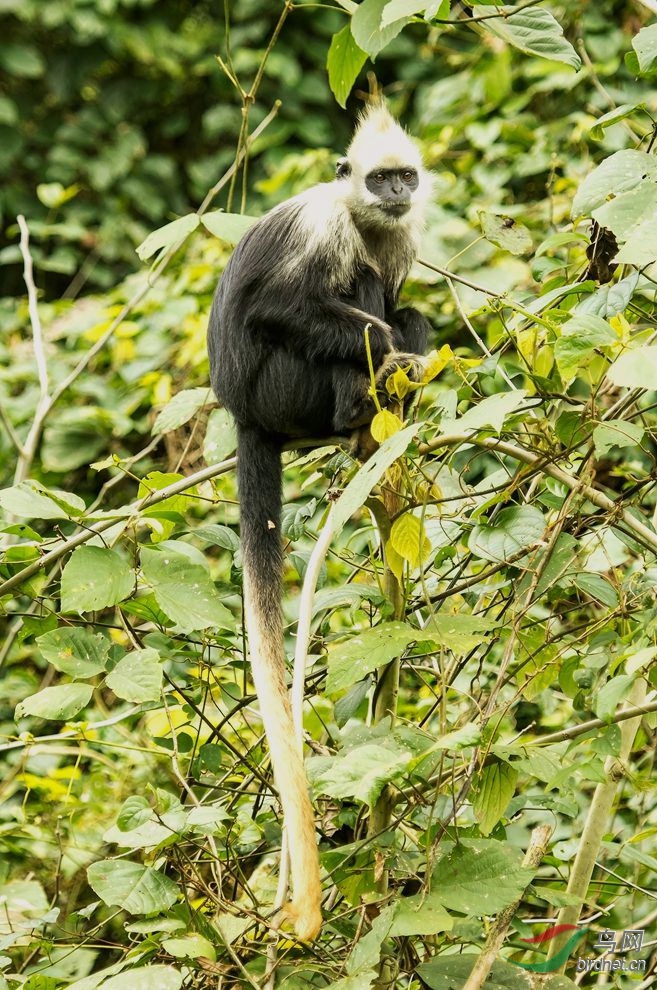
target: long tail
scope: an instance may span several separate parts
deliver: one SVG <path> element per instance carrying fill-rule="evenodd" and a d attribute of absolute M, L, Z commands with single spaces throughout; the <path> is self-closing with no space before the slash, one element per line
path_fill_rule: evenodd
<path fill-rule="evenodd" d="M 285 679 L 282 609 L 281 603 L 283 558 L 280 526 L 282 469 L 280 443 L 252 428 L 240 426 L 238 430 L 238 484 L 240 501 L 245 613 L 252 675 L 259 701 L 277 787 L 282 805 L 290 857 L 293 897 L 284 914 L 292 919 L 299 939 L 310 940 L 316 936 L 321 926 L 321 889 L 313 812 L 309 797 L 306 774 L 295 738 L 292 715 Z"/>

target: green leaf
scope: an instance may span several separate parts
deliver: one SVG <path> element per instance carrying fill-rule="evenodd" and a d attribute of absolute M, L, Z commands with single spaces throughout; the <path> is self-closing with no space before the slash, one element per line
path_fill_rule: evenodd
<path fill-rule="evenodd" d="M 621 674 L 612 678 L 596 692 L 594 704 L 597 717 L 610 722 L 616 713 L 620 703 L 628 694 L 636 679 L 635 674 Z"/>
<path fill-rule="evenodd" d="M 596 427 L 592 434 L 596 453 L 599 457 L 603 457 L 614 447 L 622 448 L 638 445 L 643 439 L 645 432 L 644 428 L 640 425 L 622 420 L 609 420 Z"/>
<path fill-rule="evenodd" d="M 205 386 L 183 390 L 174 395 L 171 399 L 158 414 L 151 431 L 154 435 L 165 434 L 174 430 L 186 423 L 206 404 L 214 402 L 214 398 L 210 389 Z"/>
<path fill-rule="evenodd" d="M 573 579 L 573 585 L 586 594 L 609 608 L 616 608 L 619 603 L 618 596 L 613 586 L 602 575 L 590 573 L 579 573 Z"/>
<path fill-rule="evenodd" d="M 209 417 L 203 444 L 203 457 L 208 465 L 217 463 L 225 459 L 235 451 L 237 444 L 236 427 L 232 415 L 224 408 L 212 410 Z"/>
<path fill-rule="evenodd" d="M 578 70 L 581 66 L 581 61 L 572 45 L 565 39 L 562 28 L 551 12 L 541 7 L 533 7 L 522 9 L 511 6 L 500 6 L 495 9 L 507 16 L 482 21 L 481 26 L 526 54 L 534 54 L 552 60 L 562 62 Z"/>
<path fill-rule="evenodd" d="M 183 974 L 169 966 L 155 964 L 132 969 L 103 981 L 98 990 L 179 990 L 183 982 Z M 73 986 L 68 990 L 74 990 Z"/>
<path fill-rule="evenodd" d="M 615 256 L 616 262 L 632 264 L 642 267 L 657 260 L 657 186 L 652 179 L 647 179 L 634 188 L 623 193 L 594 210 L 593 217 L 603 227 L 612 230 L 620 247 Z"/>
<path fill-rule="evenodd" d="M 238 551 L 240 545 L 238 536 L 230 527 L 218 524 L 209 524 L 193 530 L 194 538 L 207 546 L 216 546 L 227 550 L 233 554 Z"/>
<path fill-rule="evenodd" d="M 88 704 L 93 694 L 93 686 L 86 684 L 69 683 L 64 685 L 47 688 L 33 695 L 26 698 L 16 706 L 15 717 L 17 719 L 27 716 L 33 716 L 51 720 L 66 721 L 72 718 Z"/>
<path fill-rule="evenodd" d="M 652 155 L 636 150 L 624 150 L 615 153 L 600 164 L 584 181 L 574 197 L 571 215 L 575 218 L 592 215 L 593 211 L 605 204 L 611 196 L 617 197 L 629 190 L 633 189 L 645 180 L 657 178 L 657 159 Z"/>
<path fill-rule="evenodd" d="M 191 213 L 177 219 L 150 233 L 142 243 L 135 249 L 141 261 L 146 260 L 160 250 L 169 247 L 186 238 L 199 225 L 200 219 L 197 213 Z"/>
<path fill-rule="evenodd" d="M 403 17 L 384 27 L 381 27 L 383 12 L 389 0 L 362 0 L 352 17 L 351 24 L 351 30 L 356 44 L 374 60 L 379 53 L 397 36 L 409 21 L 411 17 Z"/>
<path fill-rule="evenodd" d="M 506 418 L 518 409 L 526 401 L 527 395 L 526 391 L 521 389 L 498 393 L 487 397 L 470 408 L 460 417 L 454 420 L 443 421 L 441 425 L 443 432 L 460 432 L 466 430 L 479 430 L 489 427 L 496 432 L 501 432 Z"/>
<path fill-rule="evenodd" d="M 248 230 L 256 223 L 258 218 L 246 215 L 226 213 L 222 209 L 204 214 L 201 218 L 202 224 L 210 233 L 231 244 L 237 244 Z"/>
<path fill-rule="evenodd" d="M 133 914 L 152 914 L 158 912 L 166 912 L 178 899 L 178 888 L 176 884 L 156 869 L 126 860 L 107 860 L 92 863 L 87 870 L 88 884 L 107 906 L 117 906 Z"/>
<path fill-rule="evenodd" d="M 121 832 L 125 832 L 130 831 L 140 826 L 153 819 L 154 813 L 147 799 L 141 795 L 132 795 L 125 800 L 121 808 L 117 817 L 117 826 Z"/>
<path fill-rule="evenodd" d="M 442 905 L 435 891 L 430 891 L 412 896 L 400 897 L 395 903 L 394 918 L 389 935 L 398 937 L 420 935 L 432 935 L 444 932 L 451 931 L 454 925 L 454 920 Z"/>
<path fill-rule="evenodd" d="M 515 854 L 509 846 L 494 840 L 473 840 L 467 839 L 438 861 L 432 876 L 432 888 L 445 908 L 470 916 L 493 915 L 519 898 L 531 880 L 535 871 L 522 867 Z"/>
<path fill-rule="evenodd" d="M 163 949 L 175 958 L 180 958 L 197 959 L 201 957 L 209 959 L 212 961 L 216 961 L 216 953 L 212 944 L 207 939 L 200 935 L 192 933 L 184 936 L 165 939 L 162 942 Z"/>
<path fill-rule="evenodd" d="M 361 50 L 356 43 L 351 32 L 351 28 L 349 24 L 333 36 L 327 58 L 327 67 L 330 88 L 340 106 L 345 107 L 348 96 L 359 73 L 367 58 L 366 53 Z"/>
<path fill-rule="evenodd" d="M 527 228 L 510 217 L 496 214 L 492 214 L 481 210 L 478 215 L 484 236 L 492 243 L 513 254 L 518 255 L 531 252 L 533 245 L 532 237 Z"/>
<path fill-rule="evenodd" d="M 43 75 L 46 69 L 46 63 L 41 53 L 36 46 L 12 43 L 5 40 L 0 48 L 0 65 L 9 75 L 32 79 Z"/>
<path fill-rule="evenodd" d="M 513 796 L 518 776 L 517 771 L 507 763 L 502 761 L 496 761 L 485 766 L 478 779 L 473 806 L 476 818 L 479 823 L 481 832 L 485 836 L 489 835 L 500 820 Z"/>
<path fill-rule="evenodd" d="M 555 345 L 555 358 L 560 375 L 564 384 L 568 384 L 573 380 L 580 369 L 588 367 L 591 358 L 598 348 L 617 344 L 619 339 L 609 324 L 599 316 L 591 315 L 576 315 L 562 325 L 561 334 Z"/>
<path fill-rule="evenodd" d="M 456 613 L 440 612 L 434 614 L 428 622 L 417 635 L 418 640 L 429 639 L 438 645 L 445 647 L 452 651 L 455 655 L 462 656 L 481 644 L 485 635 L 494 631 L 498 625 L 494 618 L 481 615 L 471 615 L 464 613 Z"/>
<path fill-rule="evenodd" d="M 36 643 L 43 657 L 57 669 L 75 679 L 91 677 L 105 670 L 110 644 L 109 639 L 86 629 L 77 627 L 60 627 L 37 637 Z"/>
<path fill-rule="evenodd" d="M 8 514 L 23 518 L 48 519 L 76 517 L 85 510 L 85 503 L 83 499 L 71 493 L 55 489 L 50 490 L 36 481 L 26 480 L 12 487 L 0 490 L 0 505 Z"/>
<path fill-rule="evenodd" d="M 540 542 L 545 531 L 545 520 L 539 509 L 534 506 L 525 505 L 509 507 L 500 511 L 492 524 L 483 524 L 475 527 L 470 536 L 468 543 L 469 549 L 477 556 L 497 563 L 508 560 L 524 549 Z"/>
<path fill-rule="evenodd" d="M 369 742 L 350 748 L 330 757 L 316 757 L 308 762 L 307 767 L 309 777 L 316 793 L 328 795 L 335 798 L 354 798 L 370 806 L 374 805 L 386 784 L 403 776 L 415 759 L 415 753 L 391 739 L 386 744 Z"/>
<path fill-rule="evenodd" d="M 206 569 L 199 564 L 192 563 L 185 556 L 167 551 L 153 550 L 144 548 L 141 552 L 141 565 L 145 580 L 151 587 L 160 606 L 172 622 L 182 631 L 187 633 L 208 628 L 229 630 L 235 628 L 235 620 L 230 612 L 222 603 Z"/>
<path fill-rule="evenodd" d="M 155 649 L 148 648 L 131 652 L 122 658 L 114 669 L 106 678 L 106 685 L 119 697 L 129 702 L 138 703 L 160 699 L 163 672 L 159 654 Z"/>
<path fill-rule="evenodd" d="M 402 654 L 409 644 L 422 637 L 418 630 L 403 622 L 394 621 L 382 623 L 376 627 L 359 632 L 343 642 L 331 648 L 328 657 L 328 676 L 326 686 L 327 693 L 338 691 L 363 679 L 367 674 Z"/>
<path fill-rule="evenodd" d="M 638 103 L 624 104 L 617 107 L 600 117 L 592 127 L 590 132 L 592 137 L 596 140 L 602 140 L 604 136 L 604 132 L 607 128 L 632 115 L 638 110 L 645 110 L 645 103 L 639 101 Z"/>
<path fill-rule="evenodd" d="M 62 611 L 81 613 L 105 608 L 116 604 L 130 595 L 135 586 L 135 573 L 126 560 L 113 550 L 101 547 L 84 546 L 74 550 L 62 573 L 61 582 Z"/>
<path fill-rule="evenodd" d="M 393 523 L 390 535 L 390 541 L 397 553 L 413 567 L 419 566 L 422 562 L 426 563 L 431 551 L 431 544 L 425 533 L 422 521 L 419 517 L 414 515 L 409 511 L 401 514 Z"/>
<path fill-rule="evenodd" d="M 47 422 L 41 447 L 43 465 L 46 470 L 61 474 L 89 464 L 103 451 L 115 427 L 115 421 L 108 410 L 97 407 L 78 407 L 74 406 L 55 413 Z"/>
<path fill-rule="evenodd" d="M 623 353 L 616 359 L 607 372 L 607 377 L 614 385 L 632 388 L 641 388 L 653 390 L 657 387 L 657 345 L 646 345 Z"/>
<path fill-rule="evenodd" d="M 632 40 L 632 47 L 636 53 L 640 72 L 644 73 L 649 71 L 653 67 L 653 63 L 657 60 L 657 23 L 653 23 L 641 29 L 638 33 Z"/>
<path fill-rule="evenodd" d="M 392 23 L 402 18 L 409 18 L 425 11 L 426 8 L 430 6 L 428 0 L 388 0 L 384 8 L 381 20 L 382 27 L 387 27 Z"/>
<path fill-rule="evenodd" d="M 419 965 L 416 970 L 424 983 L 432 990 L 456 990 L 464 985 L 479 957 L 479 953 L 464 953 L 456 955 L 439 955 Z M 532 985 L 530 975 L 512 964 L 497 960 L 485 980 L 486 990 L 531 990 Z"/>

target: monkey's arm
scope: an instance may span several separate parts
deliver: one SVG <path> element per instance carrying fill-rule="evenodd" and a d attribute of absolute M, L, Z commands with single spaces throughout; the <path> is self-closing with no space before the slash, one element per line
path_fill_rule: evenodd
<path fill-rule="evenodd" d="M 432 328 L 428 320 L 417 310 L 411 307 L 405 307 L 385 314 L 392 327 L 392 340 L 395 350 L 423 355 L 427 349 L 429 337 Z"/>
<path fill-rule="evenodd" d="M 322 360 L 327 362 L 344 361 L 367 369 L 367 353 L 365 343 L 365 328 L 369 326 L 370 349 L 374 366 L 379 367 L 387 353 L 393 349 L 392 329 L 384 320 L 337 297 L 301 296 L 300 292 L 263 294 L 260 300 L 252 300 L 249 309 L 249 322 L 253 327 L 262 326 L 271 328 L 270 335 L 279 338 L 286 348 L 312 361 Z"/>

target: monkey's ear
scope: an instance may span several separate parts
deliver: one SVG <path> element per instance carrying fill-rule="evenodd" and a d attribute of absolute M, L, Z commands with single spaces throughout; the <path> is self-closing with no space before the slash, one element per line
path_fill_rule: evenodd
<path fill-rule="evenodd" d="M 345 178 L 351 176 L 351 167 L 347 159 L 348 158 L 340 158 L 336 164 L 336 172 L 335 174 L 337 179 Z"/>

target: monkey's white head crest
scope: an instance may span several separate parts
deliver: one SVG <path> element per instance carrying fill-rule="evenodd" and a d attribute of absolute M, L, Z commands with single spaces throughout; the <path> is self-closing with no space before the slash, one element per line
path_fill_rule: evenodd
<path fill-rule="evenodd" d="M 353 170 L 365 174 L 377 168 L 393 168 L 400 165 L 415 167 L 419 171 L 423 168 L 422 159 L 418 146 L 391 114 L 383 102 L 369 106 L 361 115 L 358 125 L 348 149 L 346 157 Z"/>

